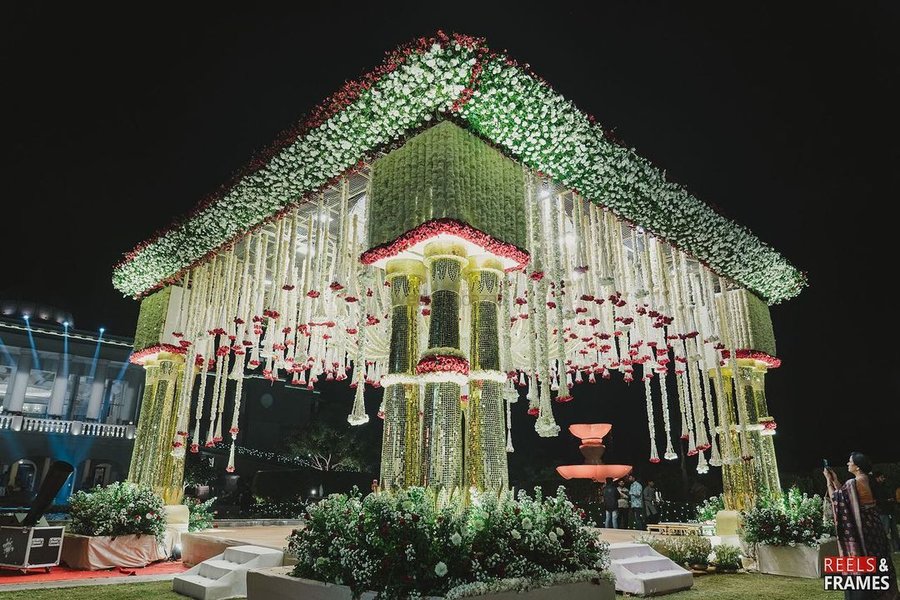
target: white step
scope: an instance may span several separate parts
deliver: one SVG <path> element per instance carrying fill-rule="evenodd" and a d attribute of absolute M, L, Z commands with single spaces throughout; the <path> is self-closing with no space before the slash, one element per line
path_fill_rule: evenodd
<path fill-rule="evenodd" d="M 173 579 L 173 591 L 180 594 L 199 599 L 211 600 L 207 594 L 208 590 L 215 581 L 199 575 L 185 575 L 183 574 Z"/>
<path fill-rule="evenodd" d="M 652 556 L 659 555 L 649 545 L 640 543 L 630 543 L 624 542 L 618 543 L 610 544 L 609 551 L 611 560 L 623 559 L 636 556 Z"/>
<path fill-rule="evenodd" d="M 200 564 L 199 575 L 205 577 L 212 579 L 218 579 L 233 571 L 240 569 L 243 564 L 221 559 L 208 559 Z"/>
<path fill-rule="evenodd" d="M 625 568 L 632 573 L 639 574 L 646 574 L 670 570 L 673 561 L 664 556 L 658 555 L 656 556 L 640 556 L 617 560 L 616 563 Z"/>
<path fill-rule="evenodd" d="M 259 558 L 266 556 L 274 558 L 283 556 L 282 551 L 274 549 L 248 545 L 236 546 L 226 548 L 224 555 L 224 559 L 232 562 L 241 564 Z M 280 561 L 278 564 L 264 565 L 265 566 L 280 566 Z"/>
<path fill-rule="evenodd" d="M 173 579 L 173 591 L 200 600 L 222 600 L 228 598 L 242 597 L 246 595 L 246 575 L 248 570 L 281 566 L 283 559 L 283 551 L 255 546 L 236 546 L 227 548 L 224 553 L 206 560 Z"/>
<path fill-rule="evenodd" d="M 630 543 L 615 543 L 610 545 L 611 567 L 616 579 L 616 589 L 621 592 L 636 595 L 661 595 L 693 587 L 693 575 L 688 571 L 654 550 L 648 544 Z"/>

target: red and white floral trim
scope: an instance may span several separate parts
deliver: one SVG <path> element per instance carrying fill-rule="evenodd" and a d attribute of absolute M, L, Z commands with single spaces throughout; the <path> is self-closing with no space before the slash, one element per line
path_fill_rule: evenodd
<path fill-rule="evenodd" d="M 133 364 L 143 366 L 147 361 L 155 358 L 159 353 L 164 352 L 183 355 L 186 354 L 186 348 L 169 344 L 158 344 L 132 353 L 129 360 Z"/>
<path fill-rule="evenodd" d="M 428 221 L 406 232 L 394 240 L 368 250 L 361 255 L 360 259 L 363 264 L 375 264 L 394 258 L 434 238 L 441 236 L 453 236 L 479 247 L 485 252 L 504 260 L 510 266 L 507 270 L 521 270 L 529 263 L 529 254 L 516 246 L 502 241 L 463 222 L 448 218 L 441 218 Z"/>
<path fill-rule="evenodd" d="M 736 352 L 736 359 L 751 359 L 760 362 L 765 363 L 768 368 L 773 369 L 781 366 L 781 359 L 772 356 L 765 352 L 747 349 L 738 349 Z M 730 358 L 730 351 L 726 350 L 722 350 L 722 357 L 726 360 Z"/>
<path fill-rule="evenodd" d="M 469 363 L 466 359 L 450 355 L 430 355 L 422 358 L 416 366 L 416 373 L 419 375 L 426 375 L 434 373 L 455 373 L 466 376 L 467 381 L 469 373 Z"/>
<path fill-rule="evenodd" d="M 390 373 L 382 376 L 380 381 L 382 387 L 387 387 L 392 385 L 405 384 L 416 384 L 420 381 L 417 375 L 404 373 Z"/>
<path fill-rule="evenodd" d="M 507 381 L 508 377 L 507 373 L 501 371 L 491 370 L 469 370 L 469 380 L 476 381 L 490 381 L 500 383 L 504 383 Z"/>

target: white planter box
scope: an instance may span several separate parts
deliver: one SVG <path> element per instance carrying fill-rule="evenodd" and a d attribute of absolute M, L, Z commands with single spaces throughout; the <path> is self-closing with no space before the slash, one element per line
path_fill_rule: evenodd
<path fill-rule="evenodd" d="M 807 578 L 822 578 L 824 557 L 838 555 L 838 548 L 836 538 L 823 543 L 819 547 L 797 546 L 776 546 L 761 544 L 757 546 L 757 555 L 758 569 L 760 573 Z"/>
<path fill-rule="evenodd" d="M 352 600 L 352 594 L 349 587 L 288 576 L 293 567 L 276 567 L 271 569 L 249 571 L 247 575 L 247 600 L 295 600 L 299 598 L 306 600 Z M 563 597 L 567 600 L 615 600 L 615 590 L 613 584 L 601 579 L 597 584 L 589 582 L 566 584 L 534 589 L 523 593 L 509 592 L 480 596 L 472 596 L 470 600 L 558 600 Z M 375 596 L 374 592 L 362 593 L 360 600 L 372 600 Z"/>
<path fill-rule="evenodd" d="M 154 535 L 126 535 L 114 537 L 104 536 L 85 536 L 67 533 L 64 538 L 62 552 L 62 561 L 73 569 L 90 570 L 100 570 L 120 567 L 135 568 L 144 567 L 153 562 L 166 559 L 166 555 Z"/>

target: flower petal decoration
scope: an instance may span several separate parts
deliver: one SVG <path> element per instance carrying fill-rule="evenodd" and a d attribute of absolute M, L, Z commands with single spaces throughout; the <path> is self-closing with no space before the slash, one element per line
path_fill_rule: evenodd
<path fill-rule="evenodd" d="M 806 276 L 774 249 L 685 190 L 633 150 L 619 144 L 603 128 L 543 80 L 502 53 L 492 52 L 482 40 L 463 35 L 439 33 L 432 38 L 421 38 L 389 54 L 384 64 L 355 82 L 350 82 L 315 109 L 305 121 L 279 138 L 271 149 L 252 160 L 242 173 L 180 221 L 134 248 L 113 270 L 113 283 L 124 295 L 139 296 L 176 280 L 180 274 L 258 227 L 306 201 L 336 179 L 439 120 L 452 119 L 511 157 L 660 237 L 773 304 L 795 297 L 806 286 Z"/>

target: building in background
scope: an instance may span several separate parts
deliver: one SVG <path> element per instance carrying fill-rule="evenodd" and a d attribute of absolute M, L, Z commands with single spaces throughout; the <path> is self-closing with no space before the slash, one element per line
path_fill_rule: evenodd
<path fill-rule="evenodd" d="M 72 315 L 56 308 L 23 302 L 1 301 L 0 306 L 0 508 L 28 505 L 53 461 L 62 460 L 72 464 L 76 470 L 57 497 L 57 502 L 64 502 L 73 491 L 122 479 L 127 475 L 144 377 L 140 368 L 130 364 L 132 339 L 107 335 L 104 330 L 89 332 L 76 329 Z"/>

